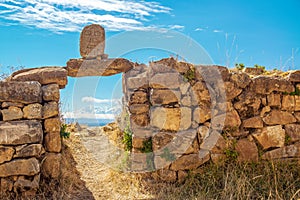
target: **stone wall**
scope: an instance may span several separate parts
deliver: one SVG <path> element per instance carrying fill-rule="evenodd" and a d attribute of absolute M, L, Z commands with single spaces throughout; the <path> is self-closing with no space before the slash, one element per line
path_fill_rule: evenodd
<path fill-rule="evenodd" d="M 44 67 L 44 68 L 21 70 L 13 74 L 5 81 L 0 82 L 0 197 L 5 194 L 11 193 L 15 195 L 34 195 L 39 187 L 41 174 L 44 178 L 59 179 L 61 151 L 61 138 L 60 133 L 61 121 L 59 117 L 59 102 L 60 96 L 59 89 L 64 87 L 67 83 L 67 71 L 59 67 Z"/>

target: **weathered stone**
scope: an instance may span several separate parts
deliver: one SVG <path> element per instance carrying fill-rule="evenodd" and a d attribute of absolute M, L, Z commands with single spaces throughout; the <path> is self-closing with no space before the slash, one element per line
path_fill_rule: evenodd
<path fill-rule="evenodd" d="M 175 72 L 175 70 L 170 67 L 167 63 L 161 63 L 161 59 L 160 61 L 156 61 L 148 63 L 150 64 L 149 68 L 150 66 L 150 71 L 151 75 L 157 74 L 158 73 L 162 73 Z"/>
<path fill-rule="evenodd" d="M 261 118 L 262 117 L 257 116 L 259 117 L 255 117 L 243 120 L 243 127 L 246 128 L 263 128 L 263 122 Z"/>
<path fill-rule="evenodd" d="M 214 65 L 197 65 L 199 66 L 195 66 L 196 72 L 196 77 L 198 72 L 202 78 L 205 82 L 212 83 L 218 80 L 218 79 L 222 79 L 224 81 L 228 80 L 229 76 L 229 72 L 228 68 L 222 66 Z"/>
<path fill-rule="evenodd" d="M 300 141 L 300 124 L 287 124 L 289 125 L 285 125 L 285 129 L 286 133 L 290 138 L 290 142 L 293 142 Z"/>
<path fill-rule="evenodd" d="M 154 165 L 152 155 L 151 153 L 146 153 L 148 154 L 142 153 L 135 153 L 131 155 L 131 161 L 130 159 L 131 164 L 130 169 L 135 172 L 141 172 L 150 171 L 154 169 Z"/>
<path fill-rule="evenodd" d="M 250 141 L 247 139 L 241 139 L 236 143 L 235 150 L 237 151 L 238 155 L 238 161 L 243 162 L 257 162 L 258 160 L 258 149 L 255 143 L 256 142 Z"/>
<path fill-rule="evenodd" d="M 149 125 L 150 120 L 149 119 L 148 113 L 143 113 L 145 114 L 132 114 L 130 117 L 131 123 L 139 126 L 144 127 L 148 125 Z"/>
<path fill-rule="evenodd" d="M 296 120 L 294 116 L 291 113 L 282 111 L 274 110 L 272 112 L 265 117 L 264 116 L 263 121 L 268 125 L 278 125 L 276 124 L 283 125 L 288 124 L 296 122 Z"/>
<path fill-rule="evenodd" d="M 180 81 L 179 73 L 166 73 L 164 74 L 156 74 L 151 78 L 150 79 L 149 83 L 151 88 L 171 89 L 175 89 L 180 87 Z"/>
<path fill-rule="evenodd" d="M 224 82 L 224 86 L 226 94 L 227 101 L 229 101 L 233 99 L 239 95 L 242 91 L 243 90 L 238 88 L 233 84 L 235 83 L 229 82 Z"/>
<path fill-rule="evenodd" d="M 41 143 L 43 139 L 43 132 L 41 123 L 37 121 L 32 120 L 30 121 L 25 120 L 23 121 L 22 121 L 0 122 L 0 144 L 7 145 L 15 145 L 31 143 Z"/>
<path fill-rule="evenodd" d="M 152 139 L 152 148 L 154 152 L 165 147 L 172 141 L 175 136 L 176 135 L 166 132 L 160 132 L 156 134 L 155 134 Z"/>
<path fill-rule="evenodd" d="M 295 96 L 289 95 L 283 95 L 282 100 L 282 108 L 280 109 L 284 110 L 289 111 L 294 111 L 295 109 Z"/>
<path fill-rule="evenodd" d="M 233 105 L 231 102 L 224 102 L 220 103 L 217 103 L 217 112 L 218 114 L 222 114 L 226 112 L 230 112 L 234 110 Z"/>
<path fill-rule="evenodd" d="M 175 103 L 179 103 L 181 98 L 181 96 L 180 92 L 173 90 L 164 90 L 154 89 L 151 94 L 150 99 L 152 105 L 163 105 Z"/>
<path fill-rule="evenodd" d="M 212 127 L 215 129 L 221 130 L 222 129 L 238 129 L 241 124 L 241 121 L 238 112 L 235 110 L 233 110 L 233 111 L 213 117 L 211 121 L 212 123 Z"/>
<path fill-rule="evenodd" d="M 288 80 L 292 82 L 300 83 L 300 70 L 298 70 L 290 72 L 289 77 L 288 75 Z"/>
<path fill-rule="evenodd" d="M 41 119 L 42 117 L 42 105 L 37 103 L 33 104 L 30 104 L 24 107 L 23 110 L 24 114 L 24 118 L 31 119 Z"/>
<path fill-rule="evenodd" d="M 40 157 L 44 152 L 43 146 L 40 144 L 32 144 L 30 145 L 24 145 L 16 147 L 16 152 L 14 156 L 14 158 L 35 157 Z"/>
<path fill-rule="evenodd" d="M 222 154 L 227 147 L 227 144 L 225 140 L 222 135 L 218 132 L 216 131 L 212 131 L 209 135 L 208 137 L 204 138 L 204 139 L 201 145 L 200 144 L 200 149 L 207 150 L 213 153 L 218 153 Z"/>
<path fill-rule="evenodd" d="M 48 132 L 45 136 L 44 142 L 46 150 L 49 152 L 59 153 L 61 150 L 61 139 L 60 132 L 58 131 L 50 131 L 52 132 Z"/>
<path fill-rule="evenodd" d="M 212 116 L 211 111 L 211 109 L 207 106 L 202 106 L 198 107 L 194 110 L 193 115 L 193 120 L 194 120 L 198 123 L 203 123 L 212 118 L 211 114 Z"/>
<path fill-rule="evenodd" d="M 295 111 L 300 111 L 300 96 L 294 96 L 295 100 Z"/>
<path fill-rule="evenodd" d="M 60 132 L 61 123 L 60 118 L 56 117 L 57 118 L 53 118 L 45 119 L 44 124 L 45 131 L 46 133 L 55 132 Z"/>
<path fill-rule="evenodd" d="M 251 90 L 258 94 L 269 94 L 273 92 L 273 91 L 282 92 L 288 92 L 286 93 L 294 92 L 295 89 L 292 83 L 282 78 L 262 76 L 260 76 L 255 78 L 254 77 L 252 84 L 250 84 L 250 88 L 253 89 Z"/>
<path fill-rule="evenodd" d="M 42 68 L 38 68 L 26 69 L 18 71 L 12 74 L 11 79 L 13 81 L 18 81 L 22 82 L 27 81 L 36 81 L 43 85 L 54 83 L 59 84 L 60 88 L 64 88 L 67 83 L 67 72 L 64 68 L 60 67 L 40 67 Z"/>
<path fill-rule="evenodd" d="M 40 175 L 35 175 L 33 179 L 34 180 L 27 179 L 23 176 L 19 176 L 17 180 L 14 184 L 14 190 L 15 192 L 22 191 L 20 192 L 25 192 L 29 190 L 32 190 L 37 191 L 39 188 L 40 179 Z"/>
<path fill-rule="evenodd" d="M 182 95 L 187 94 L 188 90 L 189 91 L 191 84 L 188 82 L 184 83 L 183 82 L 180 86 L 180 90 L 181 94 L 184 94 Z"/>
<path fill-rule="evenodd" d="M 181 116 L 180 109 L 178 108 L 170 108 L 156 107 L 158 108 L 151 109 L 151 126 L 153 126 L 159 128 L 160 130 L 173 131 L 178 131 L 180 127 Z"/>
<path fill-rule="evenodd" d="M 189 154 L 198 153 L 199 151 L 200 145 L 199 147 L 198 139 L 199 138 L 195 137 L 194 142 L 193 140 L 190 146 L 189 146 L 184 154 Z"/>
<path fill-rule="evenodd" d="M 35 158 L 29 158 L 31 159 L 26 159 L 14 160 L 10 162 L 0 165 L 0 177 L 6 177 L 20 175 L 28 176 L 32 176 L 38 174 L 40 171 L 39 163 L 37 159 Z"/>
<path fill-rule="evenodd" d="M 48 84 L 50 85 L 46 85 L 42 86 L 42 90 L 43 100 L 46 101 L 54 101 L 58 102 L 60 98 L 59 87 L 59 85 L 57 84 Z"/>
<path fill-rule="evenodd" d="M 41 85 L 37 82 L 33 81 L 29 82 L 17 82 L 13 81 L 7 82 L 1 82 L 0 80 L 0 101 L 8 101 L 12 102 L 28 104 L 31 103 L 40 103 L 42 102 L 42 98 Z"/>
<path fill-rule="evenodd" d="M 0 164 L 5 163 L 3 162 L 9 161 L 11 160 L 15 151 L 14 148 L 10 147 L 0 146 Z"/>
<path fill-rule="evenodd" d="M 105 31 L 103 27 L 97 24 L 93 24 L 91 25 L 85 26 L 80 35 L 80 55 L 84 58 L 94 58 L 103 54 L 104 54 L 105 42 Z"/>
<path fill-rule="evenodd" d="M 271 110 L 270 106 L 267 106 L 263 107 L 261 112 L 260 115 L 261 118 L 265 117 L 265 114 L 270 112 Z"/>
<path fill-rule="evenodd" d="M 147 93 L 142 91 L 137 91 L 133 93 L 130 98 L 130 104 L 145 104 L 148 100 Z"/>
<path fill-rule="evenodd" d="M 0 112 L 2 112 L 3 120 L 4 121 L 10 121 L 19 119 L 23 118 L 23 113 L 21 109 L 21 108 L 11 106 L 7 109 L 5 109 Z"/>
<path fill-rule="evenodd" d="M 268 106 L 273 107 L 281 107 L 281 95 L 279 94 L 272 93 L 268 95 L 267 96 Z"/>
<path fill-rule="evenodd" d="M 9 192 L 13 190 L 13 184 L 14 182 L 9 178 L 1 178 L 0 181 L 0 190 L 2 194 L 6 194 L 4 193 Z"/>
<path fill-rule="evenodd" d="M 42 115 L 43 119 L 44 119 L 57 116 L 59 114 L 59 110 L 58 103 L 56 102 L 47 102 L 49 103 L 45 103 L 42 109 Z"/>
<path fill-rule="evenodd" d="M 241 72 L 233 72 L 231 75 L 230 79 L 240 88 L 245 88 L 251 83 L 251 79 L 248 74 Z"/>
<path fill-rule="evenodd" d="M 191 96 L 189 95 L 185 95 L 187 96 L 182 97 L 181 102 L 180 102 L 182 106 L 186 106 L 191 107 L 192 103 L 191 100 Z"/>
<path fill-rule="evenodd" d="M 144 73 L 136 75 L 137 76 L 131 77 L 126 78 L 126 81 L 127 85 L 126 83 L 127 88 L 131 89 L 144 88 L 148 88 L 149 86 L 148 74 L 149 73 L 145 72 Z"/>
<path fill-rule="evenodd" d="M 252 68 L 248 67 L 244 69 L 244 72 L 248 74 L 255 75 L 260 75 L 264 73 L 264 69 L 260 68 Z"/>
<path fill-rule="evenodd" d="M 203 157 L 198 154 L 194 154 L 184 155 L 179 158 L 173 162 L 170 168 L 170 169 L 175 171 L 182 170 L 188 170 L 195 169 L 206 162 L 210 159 L 210 155 L 208 151 L 204 157 Z"/>
<path fill-rule="evenodd" d="M 300 143 L 288 146 L 287 146 L 277 149 L 267 152 L 262 156 L 263 159 L 270 160 L 278 159 L 291 158 L 299 158 L 300 156 Z"/>
<path fill-rule="evenodd" d="M 197 82 L 194 86 L 193 84 L 192 91 L 192 96 L 196 98 L 192 99 L 193 102 L 194 100 L 196 104 L 194 105 L 199 105 L 199 103 L 204 102 L 206 103 L 211 101 L 211 98 L 210 93 L 205 83 L 203 82 Z"/>
<path fill-rule="evenodd" d="M 177 176 L 176 172 L 171 170 L 165 169 L 161 169 L 159 170 L 151 176 L 156 180 L 159 181 L 164 181 L 170 183 L 176 182 L 177 178 Z"/>
<path fill-rule="evenodd" d="M 61 162 L 62 158 L 61 154 L 52 153 L 48 153 L 44 159 L 44 160 L 41 167 L 41 171 L 44 177 L 51 178 L 55 180 L 58 180 L 61 173 Z"/>
<path fill-rule="evenodd" d="M 179 172 L 178 170 L 178 181 L 179 183 L 183 183 L 185 181 L 189 174 L 185 171 L 180 170 Z"/>
<path fill-rule="evenodd" d="M 24 106 L 24 104 L 23 103 L 13 102 L 3 102 L 2 104 L 2 108 L 7 108 L 11 106 L 21 108 L 25 107 Z"/>
<path fill-rule="evenodd" d="M 280 124 L 276 126 L 270 126 L 259 129 L 253 134 L 254 138 L 257 140 L 264 150 L 267 149 L 277 147 L 282 147 L 284 146 L 285 138 L 285 131 Z"/>
<path fill-rule="evenodd" d="M 202 140 L 206 138 L 209 134 L 209 128 L 206 126 L 200 126 L 197 130 L 198 137 L 200 144 Z"/>
<path fill-rule="evenodd" d="M 187 107 L 181 107 L 180 110 L 180 116 L 181 114 L 180 121 L 180 128 L 178 129 L 182 130 L 186 130 L 190 128 L 191 127 L 192 117 L 192 112 L 191 108 Z"/>
<path fill-rule="evenodd" d="M 252 117 L 259 114 L 261 112 L 259 111 L 261 104 L 261 97 L 254 93 L 248 90 L 244 90 L 237 98 L 239 100 L 235 103 L 234 104 L 234 108 L 238 111 L 239 115 L 243 118 L 247 118 Z"/>
<path fill-rule="evenodd" d="M 96 59 L 87 60 L 83 59 L 72 59 L 67 62 L 67 66 L 68 76 L 74 77 L 91 76 L 109 76 L 117 74 L 124 72 L 126 72 L 133 68 L 133 63 L 125 59 L 121 58 L 118 58 L 114 59 L 106 59 L 102 60 Z"/>
<path fill-rule="evenodd" d="M 129 106 L 129 109 L 130 113 L 134 114 L 138 114 L 147 113 L 149 112 L 149 107 L 150 109 L 149 105 L 145 104 L 133 104 Z"/>

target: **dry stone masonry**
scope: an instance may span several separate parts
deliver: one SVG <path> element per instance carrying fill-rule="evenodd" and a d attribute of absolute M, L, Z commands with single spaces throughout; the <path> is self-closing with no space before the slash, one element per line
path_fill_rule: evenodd
<path fill-rule="evenodd" d="M 104 53 L 105 43 L 105 36 L 104 29 L 98 25 L 92 25 L 84 28 L 80 38 L 80 53 L 82 58 L 69 60 L 66 67 L 45 67 L 22 70 L 14 73 L 0 84 L 0 193 L 20 193 L 24 195 L 34 194 L 39 186 L 40 176 L 51 179 L 59 179 L 60 173 L 61 147 L 59 108 L 60 95 L 59 90 L 64 88 L 67 83 L 67 76 L 77 77 L 86 76 L 108 76 L 123 72 L 123 116 L 129 116 L 122 119 L 132 132 L 132 149 L 129 160 L 129 168 L 133 171 L 139 172 L 152 171 L 151 176 L 156 179 L 170 182 L 181 181 L 188 175 L 188 171 L 197 168 L 207 162 L 220 163 L 230 158 L 242 162 L 256 162 L 265 160 L 290 159 L 300 159 L 300 71 L 290 71 L 281 76 L 269 75 L 260 70 L 246 69 L 245 71 L 231 70 L 221 66 L 199 66 L 169 58 L 154 62 L 148 66 L 131 62 L 122 58 L 110 58 Z"/>

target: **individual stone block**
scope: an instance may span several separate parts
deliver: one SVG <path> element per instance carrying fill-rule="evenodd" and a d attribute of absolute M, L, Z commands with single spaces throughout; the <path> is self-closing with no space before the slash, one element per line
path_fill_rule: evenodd
<path fill-rule="evenodd" d="M 216 131 L 212 131 L 209 135 L 210 136 L 205 137 L 203 141 L 200 145 L 200 149 L 210 151 L 211 153 L 215 153 L 220 154 L 224 153 L 224 152 L 228 145 L 223 137 L 220 133 Z"/>
<path fill-rule="evenodd" d="M 54 131 L 56 132 L 50 131 L 52 132 L 47 133 L 44 140 L 45 147 L 48 152 L 50 152 L 59 153 L 61 150 L 61 145 L 62 147 L 60 132 L 58 131 Z"/>
<path fill-rule="evenodd" d="M 230 77 L 230 80 L 234 82 L 239 88 L 243 88 L 243 89 L 247 87 L 251 82 L 251 79 L 248 74 L 241 72 L 233 72 Z"/>
<path fill-rule="evenodd" d="M 166 132 L 160 132 L 156 134 L 155 134 L 152 139 L 152 148 L 154 152 L 159 150 L 165 147 L 172 141 L 175 136 L 174 134 Z"/>
<path fill-rule="evenodd" d="M 300 70 L 298 70 L 290 72 L 289 77 L 288 75 L 288 80 L 292 82 L 300 83 Z"/>
<path fill-rule="evenodd" d="M 150 87 L 154 88 L 167 89 L 176 89 L 180 87 L 180 81 L 179 73 L 166 73 L 162 74 L 155 74 L 149 81 Z"/>
<path fill-rule="evenodd" d="M 295 112 L 294 115 L 298 123 L 299 121 L 300 123 L 300 112 Z"/>
<path fill-rule="evenodd" d="M 21 82 L 28 81 L 36 81 L 40 83 L 41 85 L 45 85 L 53 83 L 57 84 L 61 87 L 59 88 L 64 88 L 67 83 L 67 70 L 61 67 L 41 67 L 39 68 L 26 69 L 18 71 L 12 74 L 11 79 L 13 81 L 17 81 Z"/>
<path fill-rule="evenodd" d="M 14 158 L 18 158 L 33 157 L 39 157 L 44 153 L 44 149 L 42 145 L 40 144 L 29 144 L 31 145 L 26 145 L 18 146 L 16 147 L 16 151 L 14 157 Z"/>
<path fill-rule="evenodd" d="M 180 127 L 181 116 L 179 108 L 168 108 L 159 107 L 151 109 L 151 126 L 153 126 L 159 128 L 160 130 L 173 131 L 178 131 Z"/>
<path fill-rule="evenodd" d="M 266 149 L 278 147 L 282 147 L 284 146 L 285 138 L 285 131 L 280 124 L 276 126 L 271 126 L 265 127 L 262 129 L 257 130 L 253 135 L 256 140 L 257 140 L 264 150 Z"/>
<path fill-rule="evenodd" d="M 207 103 L 211 101 L 211 98 L 210 93 L 205 83 L 203 82 L 198 82 L 194 85 L 193 85 L 191 94 L 192 96 L 192 102 L 193 102 L 197 103 L 194 105 L 198 105 L 204 103 L 202 102 Z"/>
<path fill-rule="evenodd" d="M 42 117 L 42 107 L 44 107 L 40 104 L 36 103 L 34 104 L 30 104 L 24 107 L 23 110 L 24 114 L 24 118 L 29 119 L 41 119 Z"/>
<path fill-rule="evenodd" d="M 32 176 L 38 174 L 40 171 L 40 166 L 38 160 L 35 158 L 32 158 L 28 159 L 24 159 L 14 160 L 10 162 L 6 163 L 0 165 L 0 177 L 18 176 L 22 175 L 27 176 Z"/>
<path fill-rule="evenodd" d="M 31 120 L 25 120 L 23 121 L 22 121 L 0 122 L 0 145 L 16 145 L 32 143 L 42 143 L 43 139 L 43 131 L 41 123 L 37 121 Z"/>
<path fill-rule="evenodd" d="M 252 117 L 259 114 L 260 113 L 261 101 L 261 97 L 256 94 L 255 93 L 248 90 L 244 90 L 237 98 L 237 102 L 234 103 L 234 107 L 238 112 L 241 118 L 246 118 Z"/>
<path fill-rule="evenodd" d="M 198 107 L 194 110 L 193 115 L 193 120 L 197 122 L 198 123 L 203 123 L 209 120 L 212 116 L 211 112 L 211 108 L 207 106 L 201 106 L 199 107 Z"/>
<path fill-rule="evenodd" d="M 227 101 L 229 101 L 233 99 L 239 95 L 242 91 L 242 89 L 237 88 L 234 83 L 230 82 L 224 82 L 224 86 L 226 95 Z"/>
<path fill-rule="evenodd" d="M 290 138 L 290 141 L 288 142 L 293 142 L 300 141 L 300 124 L 287 124 L 289 125 L 285 125 L 285 129 L 286 133 Z"/>
<path fill-rule="evenodd" d="M 14 189 L 15 193 L 17 191 L 26 192 L 30 191 L 33 196 L 35 193 L 39 188 L 40 178 L 40 174 L 33 176 L 33 180 L 31 176 L 30 179 L 29 179 L 24 176 L 19 176 L 15 183 L 14 184 Z"/>
<path fill-rule="evenodd" d="M 23 113 L 21 109 L 21 108 L 11 106 L 7 109 L 5 109 L 1 111 L 2 113 L 3 121 L 8 121 L 17 120 L 23 118 Z"/>
<path fill-rule="evenodd" d="M 53 118 L 45 119 L 44 124 L 45 131 L 46 133 L 55 132 L 60 132 L 61 127 L 61 123 L 60 118 L 56 117 L 57 118 Z"/>
<path fill-rule="evenodd" d="M 207 154 L 203 157 L 199 156 L 199 154 L 194 154 L 184 155 L 179 158 L 173 162 L 170 168 L 170 169 L 175 171 L 182 170 L 188 170 L 195 169 L 209 160 L 210 160 L 210 155 L 208 151 Z"/>
<path fill-rule="evenodd" d="M 295 111 L 300 111 L 300 96 L 295 96 Z M 299 88 L 299 90 L 300 90 L 300 89 Z"/>
<path fill-rule="evenodd" d="M 180 110 L 180 125 L 179 130 L 187 130 L 191 127 L 192 119 L 192 109 L 188 107 L 181 107 Z"/>
<path fill-rule="evenodd" d="M 237 151 L 238 155 L 238 161 L 243 162 L 257 162 L 258 160 L 258 149 L 255 143 L 256 142 L 250 141 L 247 139 L 241 139 L 240 141 L 239 139 L 235 146 L 235 150 Z"/>
<path fill-rule="evenodd" d="M 13 180 L 12 180 L 9 178 L 0 178 L 0 183 L 1 193 L 11 192 L 13 189 L 13 184 L 14 184 Z"/>
<path fill-rule="evenodd" d="M 13 81 L 5 82 L 0 81 L 0 101 L 7 101 L 17 103 L 22 103 L 26 104 L 35 103 L 41 103 L 42 101 L 42 97 L 41 86 L 38 82 L 34 81 L 26 82 L 17 82 Z"/>
<path fill-rule="evenodd" d="M 23 103 L 13 102 L 3 102 L 2 104 L 2 108 L 7 108 L 11 106 L 14 107 L 23 108 L 24 106 L 24 104 Z"/>
<path fill-rule="evenodd" d="M 109 76 L 117 74 L 126 72 L 132 69 L 134 65 L 133 63 L 125 59 L 121 58 L 118 58 L 114 59 L 103 59 L 105 60 L 93 59 L 88 60 L 82 59 L 72 59 L 67 62 L 67 66 L 68 76 L 74 77 L 93 76 Z"/>
<path fill-rule="evenodd" d="M 257 116 L 259 117 L 255 117 L 243 120 L 243 127 L 246 128 L 263 128 L 263 122 L 261 118 L 262 117 Z"/>
<path fill-rule="evenodd" d="M 299 143 L 297 144 L 287 146 L 277 149 L 267 152 L 264 154 L 263 154 L 262 158 L 268 160 L 282 159 L 289 158 L 299 158 L 300 156 L 300 145 Z"/>
<path fill-rule="evenodd" d="M 3 162 L 9 161 L 11 160 L 15 151 L 14 148 L 10 147 L 0 146 L 0 164 L 5 163 Z"/>
<path fill-rule="evenodd" d="M 143 91 L 136 91 L 131 95 L 130 100 L 130 104 L 145 104 L 148 100 L 147 93 Z"/>
<path fill-rule="evenodd" d="M 268 95 L 267 94 L 267 98 L 268 106 L 273 107 L 281 107 L 281 95 L 279 94 L 272 93 Z"/>
<path fill-rule="evenodd" d="M 135 114 L 139 114 L 148 113 L 150 108 L 148 104 L 133 104 L 129 106 L 129 109 L 130 113 Z"/>
<path fill-rule="evenodd" d="M 137 75 L 132 77 L 128 77 L 126 80 L 126 85 L 128 89 L 146 88 L 150 87 L 149 86 L 148 74 L 147 72 L 143 72 L 145 73 L 139 74 Z"/>
<path fill-rule="evenodd" d="M 61 162 L 62 158 L 61 154 L 52 153 L 48 153 L 45 158 L 43 162 L 41 167 L 41 171 L 43 176 L 49 178 L 56 180 L 58 180 L 60 176 L 61 172 Z"/>
<path fill-rule="evenodd" d="M 237 111 L 235 110 L 233 110 L 233 111 L 213 117 L 211 121 L 212 125 L 213 128 L 218 130 L 225 129 L 237 129 L 239 128 L 241 124 L 241 120 Z"/>
<path fill-rule="evenodd" d="M 132 114 L 130 117 L 131 124 L 139 126 L 144 127 L 148 125 L 149 125 L 149 120 L 150 122 L 149 118 L 148 113 L 144 113 L 146 114 Z"/>
<path fill-rule="evenodd" d="M 274 91 L 281 92 L 285 92 L 289 93 L 294 92 L 295 88 L 294 88 L 293 84 L 285 79 L 281 78 L 264 76 L 259 76 L 254 78 L 252 84 L 250 84 L 250 86 L 251 90 L 258 94 L 269 94 L 273 92 Z"/>
<path fill-rule="evenodd" d="M 248 67 L 244 69 L 244 72 L 248 74 L 255 75 L 260 75 L 264 73 L 264 69 L 260 68 L 252 68 Z"/>
<path fill-rule="evenodd" d="M 152 105 L 164 105 L 178 103 L 180 102 L 181 96 L 180 92 L 175 90 L 168 90 L 154 89 L 151 94 L 150 99 Z"/>
<path fill-rule="evenodd" d="M 282 100 L 282 108 L 280 109 L 287 111 L 294 111 L 295 109 L 295 96 L 289 95 L 283 95 Z"/>
<path fill-rule="evenodd" d="M 267 115 L 267 116 L 263 118 L 263 121 L 268 125 L 278 125 L 276 124 L 283 125 L 288 124 L 296 122 L 296 119 L 291 113 L 283 111 L 273 110 Z"/>
<path fill-rule="evenodd" d="M 103 27 L 97 24 L 93 24 L 91 25 L 85 26 L 80 35 L 80 55 L 84 58 L 95 58 L 100 55 L 104 54 L 105 42 L 105 31 Z"/>
<path fill-rule="evenodd" d="M 59 110 L 58 103 L 56 102 L 47 102 L 49 103 L 45 103 L 42 109 L 42 113 L 43 119 L 44 119 L 57 116 L 59 114 Z"/>
<path fill-rule="evenodd" d="M 50 85 L 46 85 L 42 86 L 42 90 L 43 100 L 46 101 L 54 101 L 58 102 L 60 98 L 59 87 L 59 85 L 57 84 L 48 84 Z"/>

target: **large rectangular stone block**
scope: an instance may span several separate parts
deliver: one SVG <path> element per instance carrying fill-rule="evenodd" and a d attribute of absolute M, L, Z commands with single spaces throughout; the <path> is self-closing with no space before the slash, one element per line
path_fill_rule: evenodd
<path fill-rule="evenodd" d="M 40 166 L 38 160 L 35 158 L 29 158 L 31 159 L 26 159 L 16 160 L 0 165 L 0 177 L 4 177 L 20 175 L 31 176 L 38 174 L 40 171 Z"/>

